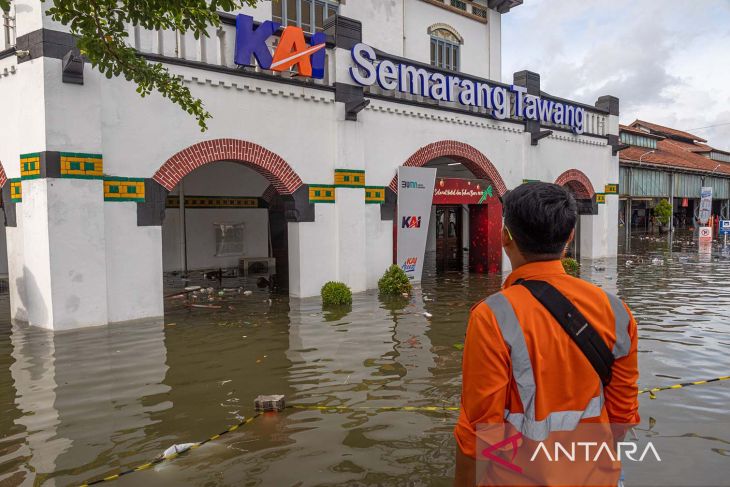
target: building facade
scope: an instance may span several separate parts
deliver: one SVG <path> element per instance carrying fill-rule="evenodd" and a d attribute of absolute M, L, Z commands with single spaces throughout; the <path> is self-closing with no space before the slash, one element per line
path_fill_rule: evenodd
<path fill-rule="evenodd" d="M 5 48 L 0 54 L 0 102 L 4 113 L 0 135 L 0 164 L 13 319 L 57 330 L 163 315 L 163 272 L 238 267 L 243 259 L 269 260 L 293 297 L 315 296 L 327 280 L 344 281 L 356 292 L 374 288 L 381 273 L 393 262 L 398 192 L 398 166 L 436 166 L 440 178 L 457 169 L 490 193 L 482 203 L 483 244 L 495 270 L 505 267 L 498 242 L 502 194 L 526 180 L 556 181 L 573 191 L 581 207 L 578 251 L 585 258 L 611 257 L 616 254 L 618 195 L 605 192 L 619 183 L 618 99 L 606 95 L 590 106 L 543 93 L 538 73 L 501 73 L 501 19 L 519 0 L 460 1 L 448 0 L 304 0 L 264 2 L 237 15 L 221 14 L 222 25 L 203 40 L 173 32 L 155 32 L 129 27 L 129 42 L 151 62 L 160 62 L 183 81 L 213 115 L 206 132 L 201 132 L 195 120 L 156 93 L 140 99 L 134 85 L 121 78 L 106 79 L 82 60 L 68 31 L 44 14 L 45 5 L 38 0 L 16 0 L 9 16 Z M 433 208 L 446 221 L 459 213 Z M 472 207 L 457 201 L 463 213 Z"/>
<path fill-rule="evenodd" d="M 620 125 L 620 140 L 623 145 L 620 151 L 620 198 L 619 223 L 628 230 L 627 237 L 633 232 L 648 232 L 660 230 L 652 218 L 652 210 L 660 200 L 666 200 L 672 205 L 673 227 L 680 229 L 697 228 L 701 188 L 712 187 L 712 215 L 724 219 L 730 219 L 730 153 L 710 146 L 705 139 L 685 131 L 641 120 L 637 120 L 627 126 Z"/>

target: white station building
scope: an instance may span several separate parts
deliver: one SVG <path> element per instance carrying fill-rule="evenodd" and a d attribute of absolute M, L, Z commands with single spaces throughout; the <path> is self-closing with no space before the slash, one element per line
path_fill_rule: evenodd
<path fill-rule="evenodd" d="M 379 276 L 394 261 L 397 227 L 418 223 L 420 215 L 396 215 L 399 166 L 437 167 L 436 189 L 430 219 L 428 249 L 435 252 L 437 267 L 462 269 L 467 259 L 472 272 L 500 272 L 505 264 L 499 247 L 502 194 L 527 180 L 550 181 L 569 187 L 579 201 L 581 217 L 573 252 L 586 259 L 616 255 L 619 166 L 618 98 L 603 95 L 592 106 L 568 100 L 568 94 L 542 92 L 537 72 L 501 72 L 501 20 L 520 0 L 273 0 L 234 15 L 221 13 L 222 25 L 206 38 L 129 28 L 129 42 L 151 62 L 158 62 L 180 77 L 213 116 L 202 133 L 195 119 L 156 93 L 142 99 L 124 78 L 105 78 L 81 57 L 68 30 L 45 15 L 41 0 L 16 0 L 5 18 L 0 47 L 0 172 L 12 319 L 56 331 L 163 315 L 164 274 L 235 268 L 245 274 L 263 273 L 294 297 L 316 296 L 325 281 L 345 281 L 354 292 L 375 288 Z"/>

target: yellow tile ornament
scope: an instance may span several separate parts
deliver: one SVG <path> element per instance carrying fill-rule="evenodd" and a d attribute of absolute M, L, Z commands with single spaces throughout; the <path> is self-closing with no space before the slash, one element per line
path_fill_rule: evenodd
<path fill-rule="evenodd" d="M 144 179 L 140 178 L 108 177 L 104 179 L 104 201 L 124 201 L 145 202 L 145 194 Z"/>
<path fill-rule="evenodd" d="M 60 169 L 61 177 L 99 179 L 103 177 L 103 160 L 101 154 L 76 153 L 60 152 Z"/>

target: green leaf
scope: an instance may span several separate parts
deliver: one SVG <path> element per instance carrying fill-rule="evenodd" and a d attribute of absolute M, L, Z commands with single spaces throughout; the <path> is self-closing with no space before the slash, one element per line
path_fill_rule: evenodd
<path fill-rule="evenodd" d="M 69 27 L 72 34 L 77 37 L 77 46 L 92 66 L 108 78 L 120 76 L 137 85 L 136 91 L 143 97 L 155 91 L 179 106 L 184 111 L 195 117 L 202 131 L 208 130 L 206 121 L 213 116 L 205 109 L 201 100 L 193 96 L 188 88 L 184 86 L 181 78 L 172 74 L 161 64 L 147 62 L 134 48 L 127 44 L 129 26 L 150 30 L 172 30 L 184 34 L 190 32 L 196 39 L 203 35 L 208 36 L 208 28 L 220 26 L 219 12 L 231 12 L 246 6 L 254 6 L 262 0 L 178 0 L 162 2 L 151 2 L 139 0 L 52 0 L 53 6 L 46 10 L 53 20 Z M 10 0 L 0 0 L 0 9 L 9 10 Z"/>

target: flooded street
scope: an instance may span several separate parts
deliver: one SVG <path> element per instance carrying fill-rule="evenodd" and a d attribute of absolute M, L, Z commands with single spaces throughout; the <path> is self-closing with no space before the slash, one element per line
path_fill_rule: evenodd
<path fill-rule="evenodd" d="M 285 394 L 288 404 L 366 407 L 395 406 L 459 406 L 461 350 L 470 305 L 499 288 L 501 277 L 426 273 L 421 287 L 409 302 L 382 302 L 374 292 L 355 295 L 351 311 L 337 314 L 322 311 L 319 299 L 295 300 L 255 290 L 252 295 L 232 294 L 221 310 L 189 310 L 172 301 L 164 322 L 138 323 L 52 334 L 39 329 L 0 324 L 0 485 L 75 485 L 147 463 L 171 445 L 204 440 L 253 414 L 253 399 L 260 394 Z M 380 411 L 365 408 L 346 411 L 290 409 L 281 414 L 264 416 L 234 432 L 169 462 L 123 477 L 107 485 L 236 485 L 257 486 L 404 485 L 451 485 L 455 444 L 451 433 L 458 413 L 451 411 Z M 640 388 L 730 375 L 730 260 L 719 253 L 701 257 L 688 234 L 669 244 L 664 237 L 635 237 L 621 248 L 617 263 L 583 263 L 582 276 L 625 298 L 639 322 Z M 730 471 L 730 430 L 727 425 L 730 382 L 722 382 L 657 393 L 657 400 L 641 395 L 642 427 L 657 435 L 684 435 L 685 461 L 666 461 L 661 472 L 643 472 L 636 466 L 627 467 L 627 485 L 666 485 L 702 464 L 702 485 L 730 485 L 723 473 Z M 9 317 L 7 296 L 3 296 L 0 316 Z"/>

